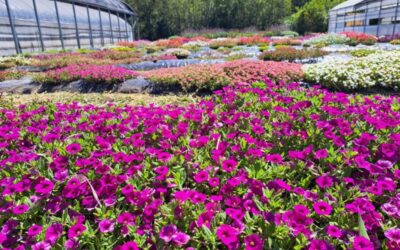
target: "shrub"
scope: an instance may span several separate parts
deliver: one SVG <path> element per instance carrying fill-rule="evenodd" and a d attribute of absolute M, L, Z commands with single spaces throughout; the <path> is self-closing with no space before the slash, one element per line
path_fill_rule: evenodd
<path fill-rule="evenodd" d="M 386 52 L 375 53 L 368 56 L 347 61 L 324 62 L 320 64 L 309 66 L 305 66 L 305 80 L 307 81 L 319 83 L 330 88 L 345 90 L 360 89 L 368 89 L 372 87 L 379 87 L 395 89 L 399 89 L 400 85 L 400 51 L 392 51 Z"/>
<path fill-rule="evenodd" d="M 2 81 L 18 79 L 24 76 L 26 73 L 22 71 L 13 71 L 7 70 L 5 71 L 0 71 L 0 82 Z"/>
<path fill-rule="evenodd" d="M 10 57 L 0 57 L 0 69 L 12 68 L 13 67 L 18 66 L 22 66 L 27 65 L 31 63 L 31 60 L 25 57 L 21 56 L 14 56 Z"/>
<path fill-rule="evenodd" d="M 375 36 L 363 33 L 351 32 L 342 32 L 344 33 L 340 33 L 351 39 L 346 43 L 353 46 L 360 44 L 367 45 L 373 45 L 379 40 Z"/>
<path fill-rule="evenodd" d="M 271 40 L 267 38 L 256 35 L 255 36 L 245 37 L 238 38 L 238 45 L 248 45 L 246 46 L 253 45 L 258 45 L 269 44 Z"/>
<path fill-rule="evenodd" d="M 288 46 L 297 46 L 302 44 L 302 41 L 297 39 L 289 38 L 284 38 L 280 39 L 274 40 L 272 42 L 274 46 L 279 46 L 283 45 Z"/>
<path fill-rule="evenodd" d="M 187 92 L 191 92 L 204 89 L 211 90 L 217 89 L 229 84 L 235 84 L 243 82 L 249 82 L 261 80 L 267 77 L 275 81 L 281 80 L 296 81 L 302 78 L 302 72 L 301 65 L 292 63 L 265 62 L 249 60 L 235 60 L 237 61 L 227 62 L 222 64 L 208 65 L 193 65 L 180 68 L 161 69 L 148 71 L 143 73 L 144 76 L 156 84 L 179 85 Z"/>
<path fill-rule="evenodd" d="M 281 30 L 280 35 L 285 36 L 289 36 L 296 37 L 300 36 L 298 35 L 300 34 L 294 31 L 286 30 L 288 31 L 282 31 Z"/>
<path fill-rule="evenodd" d="M 184 59 L 190 56 L 191 52 L 189 50 L 177 48 L 175 49 L 169 49 L 162 53 L 165 55 L 171 55 L 177 57 L 179 59 Z"/>
<path fill-rule="evenodd" d="M 400 45 L 400 39 L 397 39 L 390 41 L 390 44 L 395 45 Z"/>
<path fill-rule="evenodd" d="M 216 39 L 211 41 L 209 46 L 210 46 L 211 49 L 228 48 L 232 48 L 238 45 L 238 41 L 239 40 L 230 38 L 227 38 L 223 39 Z"/>
<path fill-rule="evenodd" d="M 349 53 L 354 57 L 365 57 L 372 54 L 379 52 L 375 50 L 363 49 L 356 49 L 358 50 L 354 50 Z"/>
<path fill-rule="evenodd" d="M 317 45 L 321 46 L 336 45 L 347 44 L 350 40 L 349 38 L 342 34 L 321 34 L 323 35 L 316 36 L 304 41 L 303 44 L 303 45 L 308 46 L 313 46 Z"/>
<path fill-rule="evenodd" d="M 35 82 L 45 84 L 60 84 L 69 83 L 81 79 L 91 83 L 100 83 L 113 84 L 120 83 L 128 79 L 134 78 L 138 76 L 137 72 L 131 70 L 127 70 L 123 68 L 110 65 L 94 66 L 96 65 L 69 65 L 69 66 L 62 68 L 49 71 L 45 73 L 35 75 L 34 80 Z"/>
<path fill-rule="evenodd" d="M 328 54 L 328 53 L 319 49 L 304 49 L 298 50 L 294 48 L 290 47 L 279 47 L 272 51 L 267 51 L 261 54 L 259 57 L 262 60 L 269 61 L 286 61 L 293 62 L 297 60 L 312 59 L 322 57 Z"/>

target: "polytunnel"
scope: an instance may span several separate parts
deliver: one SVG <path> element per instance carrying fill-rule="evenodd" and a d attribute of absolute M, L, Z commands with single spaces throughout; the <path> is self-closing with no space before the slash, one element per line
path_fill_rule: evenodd
<path fill-rule="evenodd" d="M 0 0 L 0 55 L 6 55 L 55 49 L 96 48 L 112 44 L 119 41 L 134 40 L 134 28 L 136 24 L 137 18 L 135 11 L 122 1 L 116 0 Z"/>

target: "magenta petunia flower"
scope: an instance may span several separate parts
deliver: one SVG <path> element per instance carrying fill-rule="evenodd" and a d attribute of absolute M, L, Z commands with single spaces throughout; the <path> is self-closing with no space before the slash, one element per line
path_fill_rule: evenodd
<path fill-rule="evenodd" d="M 127 225 L 134 224 L 134 222 L 136 218 L 134 215 L 128 212 L 124 212 L 122 213 L 118 216 L 117 221 L 119 224 L 123 224 Z"/>
<path fill-rule="evenodd" d="M 41 241 L 43 242 L 39 242 L 33 245 L 32 246 L 32 250 L 51 250 L 52 247 L 51 246 L 49 243 L 45 242 Z"/>
<path fill-rule="evenodd" d="M 373 250 L 375 249 L 373 243 L 369 240 L 364 237 L 360 236 L 357 236 L 354 238 L 353 245 L 354 250 Z"/>
<path fill-rule="evenodd" d="M 238 164 L 235 160 L 231 159 L 227 159 L 229 160 L 225 160 L 222 164 L 222 170 L 224 170 L 224 171 L 229 173 L 234 171 L 236 168 Z"/>
<path fill-rule="evenodd" d="M 83 225 L 79 223 L 77 224 L 72 226 L 68 231 L 68 238 L 73 238 L 78 237 L 83 234 L 83 233 L 86 229 L 87 228 Z"/>
<path fill-rule="evenodd" d="M 208 182 L 208 184 L 212 187 L 218 187 L 220 184 L 220 179 L 216 177 L 214 178 L 210 178 Z"/>
<path fill-rule="evenodd" d="M 386 238 L 389 240 L 398 244 L 400 244 L 400 229 L 396 228 L 392 229 L 387 230 L 385 233 L 384 232 Z"/>
<path fill-rule="evenodd" d="M 341 230 L 337 227 L 333 225 L 330 225 L 326 227 L 326 233 L 330 236 L 334 238 L 340 238 L 343 234 Z"/>
<path fill-rule="evenodd" d="M 314 157 L 317 159 L 323 159 L 327 157 L 328 155 L 328 151 L 325 149 L 321 149 L 317 151 L 316 150 Z"/>
<path fill-rule="evenodd" d="M 118 250 L 139 250 L 139 248 L 136 243 L 137 242 L 132 241 L 128 241 L 130 242 L 127 242 L 118 247 Z"/>
<path fill-rule="evenodd" d="M 173 236 L 177 233 L 177 229 L 176 225 L 170 224 L 172 225 L 169 225 L 162 227 L 159 237 L 165 241 L 167 243 L 171 241 Z"/>
<path fill-rule="evenodd" d="M 260 237 L 260 236 L 256 234 L 251 234 L 253 235 L 249 235 L 244 238 L 245 248 L 245 250 L 262 250 L 264 245 L 263 241 Z"/>
<path fill-rule="evenodd" d="M 13 211 L 13 214 L 18 215 L 26 213 L 29 210 L 29 206 L 25 204 L 20 204 L 22 205 L 18 205 L 14 207 L 12 211 Z"/>
<path fill-rule="evenodd" d="M 99 229 L 101 233 L 108 233 L 113 231 L 114 229 L 114 223 L 113 221 L 108 219 L 105 219 L 99 222 Z"/>
<path fill-rule="evenodd" d="M 52 191 L 54 187 L 54 183 L 48 180 L 44 180 L 35 185 L 35 191 L 40 194 L 45 195 L 50 194 Z"/>
<path fill-rule="evenodd" d="M 58 223 L 55 223 L 48 227 L 45 234 L 45 238 L 46 242 L 48 242 L 52 245 L 54 245 L 57 240 L 61 237 L 63 231 L 63 227 L 62 224 Z"/>
<path fill-rule="evenodd" d="M 333 183 L 333 179 L 327 175 L 323 175 L 319 177 L 316 180 L 317 185 L 321 188 L 327 188 L 331 187 Z"/>
<path fill-rule="evenodd" d="M 330 245 L 330 244 L 325 241 L 316 239 L 313 240 L 312 239 L 308 248 L 308 250 L 334 250 L 335 248 Z"/>
<path fill-rule="evenodd" d="M 301 205 L 295 205 L 293 208 L 294 212 L 304 215 L 308 215 L 310 212 L 310 211 L 306 206 L 299 204 Z"/>
<path fill-rule="evenodd" d="M 182 232 L 176 232 L 172 237 L 172 241 L 176 246 L 181 247 L 185 245 L 189 242 L 190 238 L 190 236 Z"/>
<path fill-rule="evenodd" d="M 217 237 L 219 238 L 224 245 L 228 246 L 234 243 L 238 242 L 239 231 L 235 228 L 229 225 L 224 224 L 220 226 L 219 227 L 216 232 Z"/>
<path fill-rule="evenodd" d="M 75 250 L 79 249 L 79 242 L 75 239 L 69 239 L 65 242 L 64 247 L 65 245 L 65 249 L 70 250 Z"/>
<path fill-rule="evenodd" d="M 68 145 L 67 144 L 66 150 L 69 154 L 74 155 L 80 152 L 81 150 L 81 145 L 78 143 L 72 143 Z"/>
<path fill-rule="evenodd" d="M 332 207 L 327 203 L 323 201 L 320 201 L 313 204 L 314 211 L 319 215 L 330 215 L 332 211 Z"/>
<path fill-rule="evenodd" d="M 209 175 L 207 171 L 203 170 L 201 171 L 200 171 L 196 174 L 195 174 L 194 178 L 193 178 L 196 183 L 201 183 L 207 181 L 208 181 L 209 177 Z"/>
<path fill-rule="evenodd" d="M 28 229 L 27 234 L 27 235 L 31 236 L 35 236 L 41 233 L 42 231 L 42 226 L 34 224 Z"/>

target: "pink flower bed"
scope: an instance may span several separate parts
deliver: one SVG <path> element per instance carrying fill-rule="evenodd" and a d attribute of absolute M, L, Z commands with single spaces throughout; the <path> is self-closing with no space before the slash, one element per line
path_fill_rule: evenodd
<path fill-rule="evenodd" d="M 17 107 L 5 103 L 0 109 L 0 245 L 1 249 L 114 249 L 118 250 L 139 249 L 346 249 L 363 250 L 386 249 L 395 250 L 400 248 L 399 220 L 400 216 L 400 117 L 398 97 L 358 96 L 327 92 L 318 88 L 303 89 L 297 84 L 275 84 L 267 80 L 252 84 L 241 84 L 218 91 L 214 96 L 185 107 L 169 106 L 132 107 L 113 104 L 103 105 L 55 104 L 50 102 L 43 106 L 34 103 Z"/>
<path fill-rule="evenodd" d="M 199 89 L 209 89 L 213 90 L 229 84 L 236 84 L 244 82 L 251 82 L 263 79 L 267 77 L 275 81 L 281 80 L 288 81 L 296 81 L 301 79 L 303 72 L 300 64 L 280 62 L 267 62 L 248 60 L 237 60 L 235 61 L 212 65 L 195 65 L 179 68 L 159 69 L 141 73 L 146 77 L 152 81 L 159 84 L 180 85 L 185 91 L 195 91 Z"/>
<path fill-rule="evenodd" d="M 123 68 L 110 65 L 97 66 L 93 65 L 69 65 L 69 66 L 62 68 L 49 71 L 43 74 L 38 76 L 36 80 L 41 83 L 56 83 L 54 84 L 68 83 L 77 80 L 82 79 L 88 82 L 108 83 L 110 84 L 119 83 L 124 81 L 128 79 L 134 78 L 138 76 L 137 72 L 131 70 L 127 70 Z"/>

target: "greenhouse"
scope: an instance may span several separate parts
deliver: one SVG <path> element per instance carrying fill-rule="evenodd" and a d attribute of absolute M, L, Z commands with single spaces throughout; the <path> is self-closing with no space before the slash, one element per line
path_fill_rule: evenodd
<path fill-rule="evenodd" d="M 329 32 L 333 33 L 337 33 L 345 31 L 350 31 L 361 32 L 379 36 L 392 35 L 400 33 L 400 15 L 399 0 L 349 0 L 337 6 L 330 11 L 329 16 Z"/>
<path fill-rule="evenodd" d="M 129 6 L 122 2 L 117 0 L 0 0 L 0 55 L 18 54 L 22 53 L 55 49 L 94 48 L 100 47 L 124 40 L 134 40 L 134 29 L 137 19 L 137 15 Z"/>

